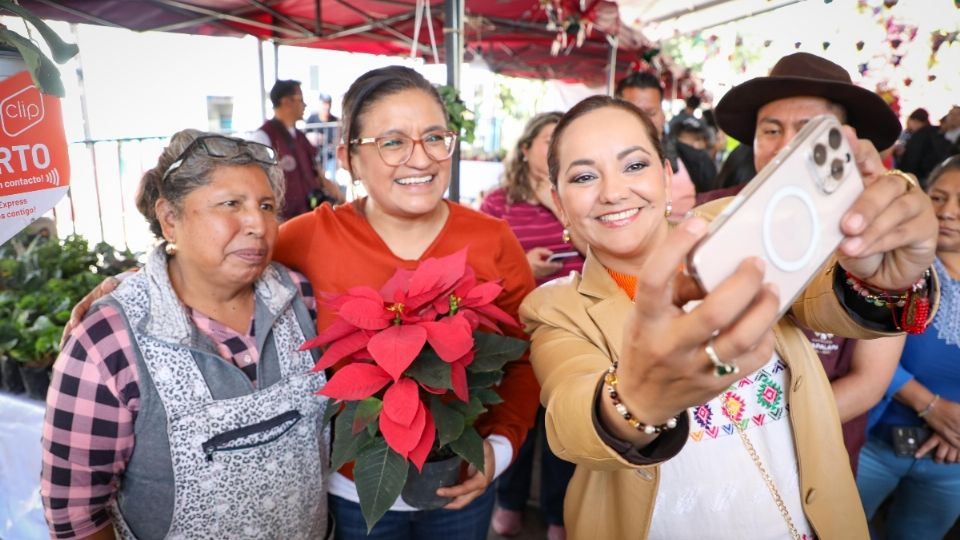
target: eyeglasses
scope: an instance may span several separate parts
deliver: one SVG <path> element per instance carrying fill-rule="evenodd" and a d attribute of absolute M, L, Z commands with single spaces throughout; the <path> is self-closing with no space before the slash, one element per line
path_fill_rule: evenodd
<path fill-rule="evenodd" d="M 208 157 L 219 159 L 230 159 L 242 155 L 246 155 L 258 163 L 270 166 L 277 164 L 276 153 L 274 149 L 259 143 L 236 138 L 219 135 L 207 135 L 198 137 L 186 147 L 170 165 L 165 172 L 162 179 L 166 180 L 168 176 L 181 166 L 198 149 L 202 150 Z"/>
<path fill-rule="evenodd" d="M 401 134 L 364 138 L 356 138 L 349 141 L 351 145 L 355 144 L 360 145 L 375 144 L 382 160 L 389 166 L 399 166 L 405 164 L 412 156 L 415 144 L 420 143 L 427 157 L 438 162 L 450 158 L 454 151 L 457 135 L 450 131 L 442 131 L 425 134 L 421 139 L 415 139 Z"/>

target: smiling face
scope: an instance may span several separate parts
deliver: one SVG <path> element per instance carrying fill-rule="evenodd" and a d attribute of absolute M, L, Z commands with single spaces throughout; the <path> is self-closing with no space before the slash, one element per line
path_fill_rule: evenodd
<path fill-rule="evenodd" d="M 929 188 L 929 192 L 939 223 L 938 252 L 947 252 L 956 253 L 960 252 L 960 168 L 952 168 L 940 176 Z"/>
<path fill-rule="evenodd" d="M 621 108 L 605 106 L 583 114 L 567 125 L 555 147 L 557 171 L 557 201 L 565 225 L 590 245 L 594 255 L 605 267 L 617 269 L 637 263 L 666 229 L 664 211 L 671 175 L 651 141 L 646 127 L 634 114 Z"/>
<path fill-rule="evenodd" d="M 450 157 L 438 162 L 427 155 L 422 144 L 414 143 L 412 157 L 405 163 L 398 166 L 387 165 L 381 157 L 376 144 L 352 145 L 347 162 L 347 148 L 342 146 L 338 150 L 341 161 L 349 163 L 353 177 L 361 180 L 369 196 L 366 208 L 367 213 L 383 213 L 399 219 L 418 219 L 442 210 L 441 202 L 450 180 Z M 420 89 L 408 89 L 385 96 L 364 111 L 358 121 L 357 138 L 380 137 L 390 135 L 403 135 L 416 140 L 447 130 L 446 116 L 437 100 Z"/>
<path fill-rule="evenodd" d="M 259 165 L 251 164 L 239 166 L 221 166 L 214 170 L 208 183 L 190 192 L 182 201 L 182 208 L 177 211 L 165 198 L 157 201 L 157 213 L 166 239 L 176 244 L 177 252 L 170 262 L 191 276 L 201 276 L 205 284 L 232 290 L 248 286 L 258 279 L 270 260 L 278 231 L 277 202 L 268 182 L 267 175 Z"/>

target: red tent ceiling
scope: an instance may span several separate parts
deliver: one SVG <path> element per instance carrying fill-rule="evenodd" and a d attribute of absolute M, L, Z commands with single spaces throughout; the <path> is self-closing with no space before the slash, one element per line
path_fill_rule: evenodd
<path fill-rule="evenodd" d="M 20 4 L 43 18 L 123 27 L 137 31 L 157 30 L 209 35 L 237 36 L 247 34 L 285 44 L 374 54 L 409 55 L 415 27 L 417 2 L 413 0 L 20 0 Z M 617 73 L 622 75 L 652 46 L 640 33 L 621 23 L 615 2 L 607 0 L 507 0 L 465 0 L 464 38 L 467 62 L 479 54 L 493 71 L 508 75 L 602 84 L 606 81 L 609 56 L 607 33 L 618 37 Z M 551 54 L 551 46 L 559 33 L 547 29 L 550 18 L 545 5 L 561 13 L 555 20 L 568 27 L 568 45 L 556 54 Z M 441 60 L 443 53 L 443 0 L 427 0 Z M 431 58 L 429 34 L 425 19 L 419 33 L 420 55 Z M 580 47 L 575 45 L 577 27 L 592 20 L 592 29 Z"/>

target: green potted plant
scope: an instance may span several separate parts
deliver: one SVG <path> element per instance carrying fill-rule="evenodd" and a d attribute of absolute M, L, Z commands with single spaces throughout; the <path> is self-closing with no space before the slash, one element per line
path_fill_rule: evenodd
<path fill-rule="evenodd" d="M 437 88 L 438 92 L 443 100 L 448 113 L 448 125 L 451 130 L 456 133 L 461 141 L 469 144 L 474 141 L 474 134 L 476 127 L 476 120 L 473 112 L 469 110 L 459 96 L 457 91 L 454 87 L 447 85 L 439 85 Z"/>
<path fill-rule="evenodd" d="M 517 327 L 512 317 L 493 304 L 503 287 L 496 282 L 480 282 L 466 261 L 466 248 L 452 255 L 424 260 L 414 271 L 401 269 L 378 291 L 368 287 L 356 287 L 327 300 L 338 318 L 316 338 L 305 343 L 303 348 L 324 347 L 315 369 L 337 368 L 320 394 L 336 401 L 326 409 L 333 418 L 332 462 L 334 470 L 355 459 L 353 472 L 363 516 L 370 530 L 402 493 L 403 501 L 421 509 L 437 509 L 450 501 L 435 494 L 436 488 L 456 484 L 464 459 L 482 473 L 484 466 L 483 439 L 473 424 L 488 406 L 502 402 L 496 391 L 506 363 L 522 357 L 528 342 L 501 334 L 501 327 Z"/>
<path fill-rule="evenodd" d="M 25 391 L 32 397 L 44 399 L 49 381 L 49 371 L 60 350 L 60 338 L 65 324 L 69 319 L 72 306 L 103 279 L 135 264 L 134 254 L 128 251 L 119 253 L 107 244 L 101 243 L 92 250 L 82 237 L 71 236 L 61 241 L 27 233 L 22 233 L 0 248 L 0 359 L 2 363 L 4 385 L 10 392 Z M 18 385 L 17 374 L 21 377 Z"/>

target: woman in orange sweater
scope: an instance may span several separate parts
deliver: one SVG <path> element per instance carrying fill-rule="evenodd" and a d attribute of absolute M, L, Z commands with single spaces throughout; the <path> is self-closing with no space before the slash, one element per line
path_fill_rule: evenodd
<path fill-rule="evenodd" d="M 423 259 L 446 256 L 468 246 L 468 262 L 480 281 L 502 280 L 503 291 L 495 303 L 516 318 L 520 302 L 534 287 L 534 280 L 523 250 L 505 222 L 443 200 L 449 182 L 456 135 L 448 130 L 444 105 L 434 87 L 414 70 L 405 67 L 393 66 L 370 71 L 354 82 L 343 99 L 343 141 L 338 148 L 338 159 L 365 188 L 368 196 L 334 209 L 327 205 L 282 224 L 273 258 L 305 274 L 317 293 L 337 293 L 362 285 L 378 288 L 400 268 L 414 269 Z M 335 518 L 337 539 L 368 538 L 485 538 L 494 501 L 493 480 L 510 464 L 534 419 L 539 388 L 526 357 L 508 364 L 498 392 L 504 400 L 478 419 L 477 428 L 485 438 L 485 473 L 475 472 L 458 485 L 439 489 L 438 495 L 454 498 L 445 508 L 419 512 L 399 499 L 368 535 L 360 509 L 351 464 L 332 476 L 329 488 L 331 510 Z M 318 328 L 322 330 L 333 321 L 333 312 L 321 305 L 318 311 Z"/>

